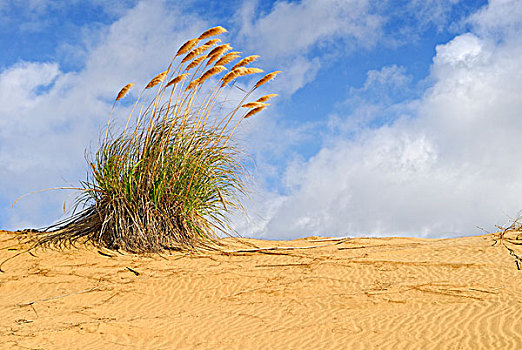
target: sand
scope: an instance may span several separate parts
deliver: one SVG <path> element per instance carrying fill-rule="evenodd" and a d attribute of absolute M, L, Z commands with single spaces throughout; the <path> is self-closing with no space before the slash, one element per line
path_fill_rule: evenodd
<path fill-rule="evenodd" d="M 262 247 L 291 246 L 319 246 L 313 249 L 284 250 L 228 255 L 213 253 L 197 256 L 174 253 L 168 256 L 141 256 L 130 254 L 116 254 L 91 247 L 63 250 L 37 249 L 33 255 L 23 254 L 3 264 L 4 273 L 0 273 L 0 348 L 5 349 L 339 349 L 522 349 L 522 274 L 505 248 L 499 245 L 492 246 L 494 235 L 485 235 L 465 238 L 435 240 L 408 238 L 358 238 L 340 242 L 314 237 L 292 241 L 273 241 L 243 240 Z M 22 250 L 14 234 L 2 231 L 0 235 L 0 262 Z"/>

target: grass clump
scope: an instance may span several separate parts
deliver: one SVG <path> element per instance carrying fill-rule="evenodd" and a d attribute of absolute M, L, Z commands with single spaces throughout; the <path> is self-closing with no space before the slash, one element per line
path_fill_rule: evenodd
<path fill-rule="evenodd" d="M 196 249 L 217 247 L 216 240 L 220 233 L 231 233 L 227 215 L 230 211 L 241 208 L 240 198 L 245 193 L 244 172 L 240 149 L 231 142 L 232 135 L 242 121 L 269 106 L 266 102 L 273 94 L 263 96 L 256 101 L 247 101 L 252 92 L 279 73 L 274 71 L 262 77 L 248 90 L 238 89 L 241 95 L 234 104 L 222 95 L 230 93 L 236 79 L 263 72 L 260 68 L 245 67 L 259 56 L 248 56 L 231 68 L 226 67 L 240 57 L 239 52 L 229 52 L 233 48 L 228 44 L 221 44 L 219 39 L 204 40 L 227 31 L 221 27 L 214 27 L 182 45 L 166 70 L 154 77 L 145 87 L 137 99 L 122 130 L 114 133 L 110 115 L 104 137 L 97 152 L 88 159 L 89 172 L 76 205 L 83 205 L 83 209 L 49 228 L 38 236 L 38 244 L 64 245 L 84 239 L 100 246 L 134 252 L 158 252 L 168 249 Z M 134 84 L 129 83 L 118 93 L 113 106 L 127 94 Z"/>

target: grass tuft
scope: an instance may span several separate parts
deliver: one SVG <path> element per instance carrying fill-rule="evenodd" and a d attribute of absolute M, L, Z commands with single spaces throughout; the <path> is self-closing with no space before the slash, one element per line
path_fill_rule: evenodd
<path fill-rule="evenodd" d="M 230 139 L 241 122 L 266 107 L 265 100 L 276 95 L 267 95 L 257 101 L 247 102 L 248 98 L 259 85 L 235 92 L 242 94 L 233 104 L 222 97 L 223 93 L 235 87 L 230 81 L 246 75 L 263 72 L 257 68 L 236 67 L 225 74 L 228 68 L 224 66 L 240 56 L 238 51 L 222 56 L 233 48 L 228 44 L 218 45 L 206 55 L 198 57 L 220 41 L 213 39 L 198 47 L 200 40 L 226 32 L 221 26 L 206 31 L 197 38 L 189 40 L 179 48 L 171 64 L 146 85 L 128 117 L 126 127 L 120 132 L 112 132 L 110 115 L 104 139 L 96 152 L 87 159 L 89 170 L 86 180 L 82 182 L 82 191 L 76 202 L 76 208 L 84 207 L 65 220 L 53 225 L 37 237 L 37 243 L 64 246 L 83 240 L 111 249 L 120 249 L 132 252 L 160 252 L 166 250 L 194 250 L 219 247 L 216 239 L 222 234 L 231 234 L 228 215 L 233 210 L 242 209 L 240 199 L 246 192 L 241 150 Z M 118 94 L 114 102 L 119 101 L 133 85 L 128 83 Z M 140 100 L 146 90 L 155 91 L 149 99 Z M 245 65 L 259 56 L 250 56 L 241 62 Z M 218 63 L 205 70 L 214 60 Z"/>

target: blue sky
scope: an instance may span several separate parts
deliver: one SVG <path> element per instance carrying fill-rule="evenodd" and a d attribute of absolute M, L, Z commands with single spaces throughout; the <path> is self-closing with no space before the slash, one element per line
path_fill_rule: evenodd
<path fill-rule="evenodd" d="M 75 193 L 51 191 L 24 198 L 13 209 L 10 204 L 20 195 L 43 188 L 74 185 L 85 178 L 84 149 L 95 146 L 117 90 L 130 81 L 143 85 L 168 64 L 172 54 L 183 42 L 212 26 L 221 25 L 230 30 L 224 38 L 245 54 L 260 54 L 258 66 L 268 71 L 278 69 L 285 71 L 266 90 L 280 94 L 271 107 L 243 127 L 239 138 L 257 166 L 251 169 L 253 193 L 247 205 L 249 217 L 238 215 L 233 218 L 236 228 L 243 236 L 287 239 L 313 235 L 453 237 L 480 233 L 476 226 L 492 230 L 522 210 L 522 166 L 519 161 L 522 94 L 522 3 L 514 0 L 479 1 L 437 0 L 383 1 L 362 0 L 316 1 L 118 1 L 0 1 L 0 217 L 0 228 L 44 227 L 62 217 L 64 200 L 71 203 Z"/>

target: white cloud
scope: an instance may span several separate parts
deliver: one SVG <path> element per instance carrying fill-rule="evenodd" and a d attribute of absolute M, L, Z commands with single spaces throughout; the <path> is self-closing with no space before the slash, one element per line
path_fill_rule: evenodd
<path fill-rule="evenodd" d="M 265 202 L 257 230 L 249 233 L 262 237 L 292 238 L 315 234 L 328 235 L 388 235 L 451 236 L 478 233 L 475 225 L 493 229 L 495 224 L 503 224 L 509 215 L 515 215 L 522 207 L 522 166 L 518 152 L 522 147 L 521 129 L 522 91 L 522 35 L 511 32 L 519 26 L 521 20 L 496 18 L 519 10 L 519 2 L 498 1 L 491 3 L 488 9 L 473 17 L 477 31 L 457 36 L 446 44 L 437 47 L 430 78 L 434 84 L 418 101 L 406 101 L 407 106 L 395 105 L 396 109 L 414 107 L 416 118 L 399 118 L 395 122 L 375 129 L 369 128 L 355 136 L 342 134 L 329 142 L 317 155 L 306 161 L 298 161 L 286 170 L 287 193 Z M 368 75 L 367 86 L 383 79 L 393 82 L 397 77 L 382 70 Z M 339 116 L 331 128 L 350 122 L 349 116 L 345 119 Z M 495 41 L 499 31 L 509 32 L 502 42 Z M 488 30 L 490 23 L 505 23 L 504 27 L 495 25 L 493 33 Z"/>
<path fill-rule="evenodd" d="M 405 67 L 400 67 L 396 65 L 389 66 L 385 66 L 378 70 L 371 70 L 367 72 L 367 79 L 361 88 L 350 88 L 350 96 L 345 103 L 349 104 L 360 103 L 362 99 L 377 105 L 389 105 L 394 101 L 410 92 L 409 90 L 409 86 L 412 80 L 411 76 L 407 74 Z"/>
<path fill-rule="evenodd" d="M 380 33 L 380 17 L 368 13 L 370 2 L 366 0 L 332 1 L 319 1 L 304 0 L 299 2 L 277 1 L 271 11 L 267 14 L 258 18 L 254 18 L 255 8 L 250 2 L 242 13 L 249 21 L 243 20 L 241 34 L 257 52 L 263 52 L 263 57 L 282 57 L 295 55 L 296 52 L 306 52 L 316 45 L 325 45 L 332 44 L 337 40 L 341 40 L 345 43 L 352 41 L 364 46 L 374 44 Z"/>
<path fill-rule="evenodd" d="M 31 109 L 40 102 L 43 96 L 37 93 L 36 88 L 45 87 L 52 83 L 57 78 L 60 73 L 57 64 L 45 63 L 33 63 L 21 62 L 0 73 L 0 113 L 7 113 L 24 112 L 24 110 Z M 1 118 L 0 122 L 7 123 L 9 120 Z"/>
<path fill-rule="evenodd" d="M 258 3 L 254 1 L 246 1 L 237 12 L 239 31 L 239 38 L 245 47 L 252 51 L 260 54 L 267 63 L 275 65 L 285 73 L 280 79 L 284 82 L 273 87 L 279 91 L 290 95 L 314 79 L 321 66 L 321 61 L 333 55 L 337 52 L 348 52 L 358 47 L 367 48 L 373 46 L 381 36 L 381 16 L 370 13 L 370 0 L 322 1 L 304 0 L 299 2 L 276 1 L 272 9 L 267 13 L 256 16 L 258 9 Z M 315 54 L 313 59 L 309 57 L 314 48 L 320 48 L 324 54 L 320 57 Z"/>
<path fill-rule="evenodd" d="M 405 73 L 405 68 L 393 65 L 391 66 L 386 66 L 379 70 L 372 70 L 367 73 L 367 79 L 363 87 L 363 91 L 367 91 L 375 85 L 384 86 L 382 85 L 397 86 L 402 86 L 408 83 L 411 79 Z"/>
<path fill-rule="evenodd" d="M 473 15 L 469 18 L 468 22 L 474 25 L 474 30 L 483 36 L 494 37 L 498 39 L 502 39 L 506 37 L 520 35 L 520 31 L 522 30 L 522 23 L 520 19 L 522 18 L 522 3 L 517 0 L 492 0 L 484 8 Z"/>
<path fill-rule="evenodd" d="M 463 0 L 448 0 L 444 1 L 434 0 L 410 0 L 405 3 L 404 6 L 398 6 L 398 10 L 397 15 L 402 16 L 404 20 L 415 27 L 408 28 L 413 31 L 422 31 L 433 25 L 439 30 L 441 30 L 443 26 L 447 25 L 450 20 L 452 7 Z"/>
<path fill-rule="evenodd" d="M 289 61 L 288 63 L 281 67 L 283 73 L 280 78 L 271 83 L 271 88 L 272 90 L 282 94 L 286 97 L 293 95 L 297 91 L 315 79 L 321 67 L 320 59 L 316 58 L 310 60 L 300 56 L 298 56 Z"/>
<path fill-rule="evenodd" d="M 348 98 L 342 103 L 338 105 L 338 111 L 328 116 L 326 127 L 329 133 L 324 145 L 331 145 L 339 139 L 335 135 L 347 138 L 353 136 L 366 128 L 389 124 L 400 118 L 411 117 L 415 115 L 418 102 L 415 98 L 415 93 L 411 87 L 412 77 L 407 73 L 406 68 L 395 65 L 385 66 L 378 70 L 369 70 L 365 81 L 361 88 L 350 88 Z M 348 110 L 349 112 L 344 112 L 340 110 Z"/>

